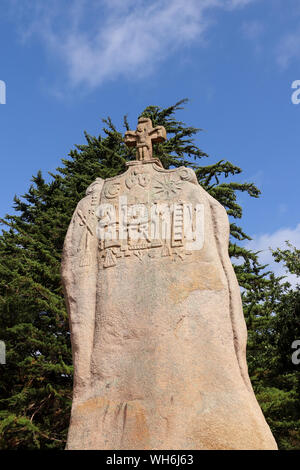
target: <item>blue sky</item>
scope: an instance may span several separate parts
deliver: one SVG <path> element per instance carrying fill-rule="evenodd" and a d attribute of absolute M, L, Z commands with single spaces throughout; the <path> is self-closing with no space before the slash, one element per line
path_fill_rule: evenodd
<path fill-rule="evenodd" d="M 244 169 L 237 181 L 253 181 L 263 191 L 259 200 L 251 199 L 244 194 L 240 199 L 244 209 L 243 227 L 254 238 L 251 248 L 265 250 L 270 246 L 282 246 L 286 239 L 300 247 L 299 192 L 300 106 L 292 103 L 292 83 L 300 78 L 300 0 L 72 0 L 0 0 L 0 79 L 6 83 L 6 104 L 0 104 L 0 131 L 1 181 L 0 216 L 10 212 L 14 194 L 20 195 L 27 191 L 32 176 L 40 169 L 45 173 L 54 170 L 74 145 L 84 142 L 83 130 L 95 135 L 100 133 L 101 118 L 110 115 L 116 124 L 121 124 L 122 115 L 128 114 L 130 125 L 135 128 L 138 114 L 148 105 L 168 106 L 187 96 L 191 101 L 177 117 L 190 125 L 204 129 L 197 139 L 197 144 L 210 155 L 207 164 L 226 159 Z M 269 253 L 264 250 L 263 261 L 270 261 Z"/>

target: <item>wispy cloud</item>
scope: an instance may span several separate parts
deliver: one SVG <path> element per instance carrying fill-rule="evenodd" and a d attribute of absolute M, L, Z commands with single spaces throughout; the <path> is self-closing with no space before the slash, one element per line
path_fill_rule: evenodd
<path fill-rule="evenodd" d="M 257 40 L 262 34 L 264 30 L 264 26 L 262 22 L 257 20 L 253 20 L 251 21 L 245 21 L 243 22 L 241 27 L 243 35 L 248 39 L 253 40 Z"/>
<path fill-rule="evenodd" d="M 254 0 L 231 0 L 229 1 L 228 1 L 226 6 L 233 9 L 239 7 L 243 7 L 251 3 L 253 3 Z"/>
<path fill-rule="evenodd" d="M 247 243 L 246 247 L 254 251 L 261 251 L 259 257 L 261 264 L 270 264 L 269 268 L 278 276 L 287 275 L 286 279 L 293 285 L 297 284 L 297 277 L 294 275 L 288 274 L 281 263 L 275 263 L 272 256 L 270 248 L 274 250 L 278 248 L 286 248 L 285 242 L 288 241 L 299 249 L 300 247 L 300 223 L 294 228 L 290 228 L 288 227 L 279 229 L 273 233 L 268 233 L 252 236 L 253 239 Z"/>
<path fill-rule="evenodd" d="M 285 68 L 290 65 L 291 62 L 295 59 L 299 60 L 300 54 L 299 48 L 300 36 L 300 29 L 293 32 L 287 34 L 282 37 L 277 48 L 277 61 L 279 65 L 283 68 Z"/>
<path fill-rule="evenodd" d="M 71 2 L 64 0 L 25 0 L 21 1 L 10 0 L 14 16 L 20 20 L 24 40 L 33 35 L 41 39 L 52 54 L 59 56 L 66 68 L 71 85 L 76 86 L 83 84 L 93 88 L 108 80 L 124 77 L 144 77 L 168 56 L 186 45 L 199 41 L 211 23 L 214 10 L 231 10 L 244 7 L 255 0 L 151 0 L 81 0 Z"/>

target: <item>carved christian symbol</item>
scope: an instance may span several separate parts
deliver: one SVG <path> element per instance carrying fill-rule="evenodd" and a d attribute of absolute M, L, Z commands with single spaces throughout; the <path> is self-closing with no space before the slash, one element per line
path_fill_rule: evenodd
<path fill-rule="evenodd" d="M 101 190 L 103 182 L 101 178 L 96 178 L 96 180 L 88 187 L 86 191 L 86 195 L 89 196 L 91 195 L 91 206 L 96 206 L 99 200 L 99 191 L 97 190 L 100 186 L 100 190 Z"/>
<path fill-rule="evenodd" d="M 118 182 L 116 183 L 112 183 L 105 186 L 104 193 L 105 197 L 109 199 L 115 198 L 118 194 L 120 189 L 120 183 Z"/>
<path fill-rule="evenodd" d="M 172 253 L 169 245 L 167 244 L 165 245 L 164 246 L 161 251 L 161 257 L 171 256 Z"/>
<path fill-rule="evenodd" d="M 197 178 L 194 172 L 194 171 L 189 168 L 182 168 L 179 173 L 181 180 L 191 182 L 195 184 L 197 184 Z"/>
<path fill-rule="evenodd" d="M 80 219 L 79 225 L 81 226 L 85 226 L 88 232 L 93 236 L 94 236 L 93 232 L 90 226 L 87 221 L 86 216 L 85 217 L 79 209 L 77 212 L 77 214 Z"/>
<path fill-rule="evenodd" d="M 96 194 L 94 194 L 92 195 L 91 206 L 96 206 L 98 201 L 98 195 Z"/>
<path fill-rule="evenodd" d="M 128 189 L 130 189 L 135 186 L 138 185 L 144 188 L 148 187 L 151 179 L 150 178 L 149 174 L 144 173 L 140 170 L 136 169 L 134 169 L 125 180 L 125 183 Z"/>
<path fill-rule="evenodd" d="M 142 161 L 152 160 L 152 142 L 163 142 L 166 138 L 166 129 L 162 126 L 158 126 L 153 129 L 152 122 L 149 118 L 140 117 L 138 120 L 138 125 L 136 131 L 128 131 L 125 133 L 125 137 L 124 141 L 127 146 L 132 147 L 136 147 L 137 151 L 137 160 Z"/>
<path fill-rule="evenodd" d="M 116 265 L 116 258 L 112 250 L 113 249 L 107 249 L 105 254 L 105 258 L 103 266 L 105 268 L 112 267 Z"/>
<path fill-rule="evenodd" d="M 183 246 L 184 232 L 184 213 L 183 204 L 178 203 L 174 205 L 173 216 L 173 221 L 172 242 L 172 247 L 174 247 Z"/>
<path fill-rule="evenodd" d="M 79 225 L 84 227 L 84 228 L 80 241 L 79 245 L 78 250 L 81 254 L 79 264 L 80 267 L 89 266 L 90 264 L 90 251 L 89 247 L 90 239 L 91 235 L 93 238 L 94 234 L 88 222 L 87 221 L 86 216 L 84 216 L 80 210 L 79 211 L 78 209 L 77 214 L 80 220 Z"/>
<path fill-rule="evenodd" d="M 153 192 L 156 197 L 169 199 L 177 195 L 182 188 L 182 183 L 184 183 L 180 180 L 176 180 L 172 179 L 169 175 L 165 175 L 163 179 L 161 180 L 156 180 L 155 184 L 153 187 Z"/>

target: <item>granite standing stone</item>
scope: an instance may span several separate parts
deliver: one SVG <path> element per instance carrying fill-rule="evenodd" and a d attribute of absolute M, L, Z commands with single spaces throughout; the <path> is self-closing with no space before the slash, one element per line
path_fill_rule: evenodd
<path fill-rule="evenodd" d="M 125 143 L 137 147 L 137 160 L 129 163 L 125 174 L 103 180 L 99 177 L 87 190 L 86 197 L 80 201 L 74 213 L 65 240 L 62 263 L 62 276 L 70 322 L 74 369 L 74 391 L 67 449 L 277 449 L 276 444 L 255 397 L 249 378 L 246 361 L 246 328 L 242 308 L 239 286 L 228 255 L 229 225 L 226 210 L 199 185 L 194 171 L 184 167 L 168 170 L 163 169 L 160 162 L 152 156 L 152 143 L 166 139 L 165 129 L 160 126 L 153 129 L 150 119 L 140 118 L 137 130 L 126 132 Z"/>

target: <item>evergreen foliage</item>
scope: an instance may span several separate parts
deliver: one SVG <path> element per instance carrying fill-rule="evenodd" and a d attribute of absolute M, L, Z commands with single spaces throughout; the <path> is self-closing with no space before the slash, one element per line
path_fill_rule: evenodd
<path fill-rule="evenodd" d="M 277 278 L 271 273 L 259 287 L 243 294 L 244 308 L 248 329 L 248 362 L 250 377 L 258 400 L 269 424 L 280 449 L 291 450 L 300 450 L 300 365 L 294 364 L 292 360 L 293 349 L 292 345 L 295 340 L 300 340 L 300 286 L 292 287 L 289 282 L 283 282 L 282 278 Z M 287 248 L 273 251 L 273 257 L 276 262 L 283 262 L 289 273 L 299 275 L 299 251 L 288 242 Z"/>

